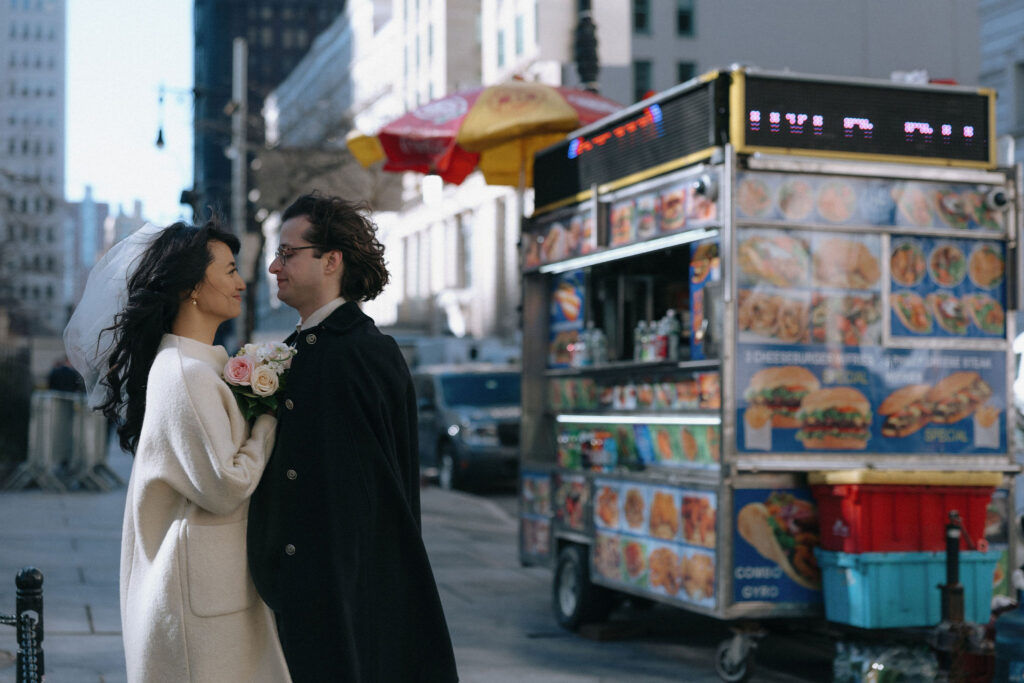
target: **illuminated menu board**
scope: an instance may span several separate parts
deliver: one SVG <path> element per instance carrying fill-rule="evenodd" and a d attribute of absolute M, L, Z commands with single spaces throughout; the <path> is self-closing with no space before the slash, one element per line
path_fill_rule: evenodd
<path fill-rule="evenodd" d="M 993 92 L 946 86 L 909 86 L 880 81 L 840 80 L 783 74 L 740 72 L 713 74 L 699 82 L 678 86 L 644 103 L 607 118 L 536 154 L 534 165 L 536 207 L 545 207 L 577 196 L 595 184 L 622 183 L 691 163 L 714 147 L 731 141 L 740 153 L 764 151 L 864 159 L 982 167 L 995 167 Z"/>
<path fill-rule="evenodd" d="M 839 82 L 745 73 L 733 86 L 742 88 L 742 111 L 732 111 L 732 140 L 741 152 L 754 148 L 775 148 L 823 153 L 912 158 L 949 162 L 953 164 L 983 166 L 993 165 L 993 134 L 990 121 L 994 95 L 986 91 L 973 91 L 945 86 L 916 87 L 843 81 Z"/>

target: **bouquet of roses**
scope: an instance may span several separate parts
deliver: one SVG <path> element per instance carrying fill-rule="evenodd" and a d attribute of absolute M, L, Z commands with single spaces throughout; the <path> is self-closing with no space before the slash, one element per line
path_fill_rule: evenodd
<path fill-rule="evenodd" d="M 277 409 L 277 393 L 284 388 L 288 369 L 297 350 L 283 343 L 270 343 L 254 344 L 250 343 L 244 345 L 235 355 L 229 359 L 223 370 L 223 377 L 230 387 L 244 416 L 247 420 L 266 412 L 274 413 Z"/>

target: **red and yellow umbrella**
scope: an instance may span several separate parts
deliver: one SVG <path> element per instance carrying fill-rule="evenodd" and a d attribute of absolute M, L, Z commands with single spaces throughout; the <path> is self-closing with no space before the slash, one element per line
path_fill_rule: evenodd
<path fill-rule="evenodd" d="M 448 183 L 459 184 L 474 170 L 481 169 L 487 183 L 494 185 L 532 186 L 532 160 L 535 152 L 562 139 L 566 133 L 620 110 L 622 105 L 588 91 L 552 86 L 536 82 L 512 81 L 507 83 L 459 92 L 428 103 L 387 124 L 374 136 L 351 134 L 347 141 L 349 150 L 365 167 L 385 158 L 384 171 L 410 171 L 439 175 Z"/>

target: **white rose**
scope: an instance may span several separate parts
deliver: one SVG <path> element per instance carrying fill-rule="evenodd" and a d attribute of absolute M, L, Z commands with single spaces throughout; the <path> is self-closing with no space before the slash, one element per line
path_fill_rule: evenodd
<path fill-rule="evenodd" d="M 274 361 L 281 362 L 289 360 L 294 354 L 295 349 L 283 343 L 277 343 L 272 346 L 272 350 L 267 357 Z"/>
<path fill-rule="evenodd" d="M 261 365 L 254 369 L 251 376 L 250 383 L 253 393 L 259 396 L 269 396 L 275 393 L 279 387 L 279 381 L 277 373 L 270 367 L 266 365 Z"/>

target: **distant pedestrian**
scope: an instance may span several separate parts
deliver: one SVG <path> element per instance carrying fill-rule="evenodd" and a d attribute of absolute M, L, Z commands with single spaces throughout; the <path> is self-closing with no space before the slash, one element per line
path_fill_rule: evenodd
<path fill-rule="evenodd" d="M 73 393 L 85 392 L 85 386 L 81 376 L 78 373 L 70 364 L 67 358 L 64 357 L 55 362 L 48 376 L 47 387 L 49 390 Z"/>
<path fill-rule="evenodd" d="M 120 572 L 120 603 L 128 682 L 212 681 L 277 683 L 290 680 L 270 609 L 258 598 L 246 567 L 245 532 L 249 497 L 259 480 L 275 437 L 276 418 L 266 413 L 249 426 L 221 374 L 229 358 L 225 348 L 212 345 L 219 324 L 239 315 L 244 284 L 234 263 L 240 242 L 211 221 L 199 228 L 179 222 L 163 230 L 147 226 L 112 250 L 93 270 L 81 303 L 65 331 L 65 343 L 87 377 L 98 378 L 104 414 L 117 420 L 121 447 L 134 454 L 123 527 Z M 99 338 L 109 335 L 112 344 L 104 345 L 89 333 L 98 321 L 114 321 Z"/>
<path fill-rule="evenodd" d="M 290 672 L 296 683 L 338 681 L 349 683 L 449 683 L 457 680 L 456 665 L 441 602 L 421 536 L 416 402 L 409 371 L 396 342 L 381 332 L 356 303 L 377 297 L 388 280 L 382 246 L 375 237 L 376 226 L 357 206 L 340 198 L 313 194 L 300 197 L 284 212 L 279 248 L 269 270 L 277 279 L 279 299 L 298 311 L 301 321 L 290 340 L 298 349 L 280 406 L 276 447 L 250 505 L 248 548 L 252 575 L 260 595 L 273 608 Z"/>

